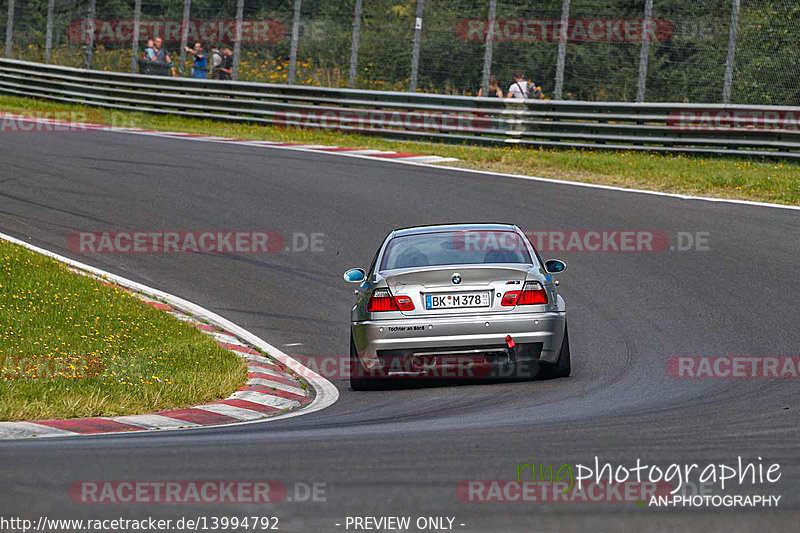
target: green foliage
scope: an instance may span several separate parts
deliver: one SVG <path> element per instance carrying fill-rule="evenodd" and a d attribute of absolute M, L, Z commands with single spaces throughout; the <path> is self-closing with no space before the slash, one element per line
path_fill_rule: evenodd
<path fill-rule="evenodd" d="M 647 101 L 717 103 L 721 99 L 730 24 L 730 0 L 676 0 L 654 3 L 653 17 L 671 27 L 670 34 L 650 45 L 646 97 Z M 739 19 L 732 102 L 755 104 L 800 105 L 800 82 L 796 65 L 800 50 L 800 4 L 793 0 L 766 0 L 742 3 Z M 484 51 L 484 42 L 462 40 L 456 32 L 459 21 L 488 18 L 488 0 L 425 0 L 418 86 L 426 92 L 475 94 L 481 82 Z M 358 87 L 407 89 L 410 72 L 416 0 L 371 0 L 364 2 L 357 72 Z M 564 82 L 565 98 L 581 100 L 632 101 L 636 94 L 641 42 L 572 42 L 567 43 Z M 313 66 L 316 73 L 300 83 L 345 85 L 348 77 L 354 1 L 303 0 L 298 60 Z M 554 90 L 558 46 L 556 42 L 515 42 L 494 42 L 492 70 L 505 89 L 510 84 L 512 71 L 522 70 L 551 96 Z M 245 19 L 276 21 L 285 27 L 284 39 L 267 43 L 244 43 L 242 47 L 250 65 L 284 64 L 289 57 L 293 2 L 282 0 L 245 0 Z M 644 18 L 644 0 L 571 0 L 570 19 L 630 20 Z M 46 0 L 28 0 L 20 10 L 14 35 L 15 49 L 43 49 Z M 499 0 L 497 19 L 560 20 L 563 0 Z M 68 42 L 66 30 L 69 22 L 85 16 L 87 0 L 57 4 L 55 44 L 69 51 L 59 58 L 75 57 L 74 63 L 82 64 L 84 53 L 81 43 Z M 236 0 L 192 0 L 192 19 L 231 19 L 236 15 Z M 183 0 L 144 1 L 143 19 L 178 20 L 182 17 Z M 98 19 L 129 19 L 132 15 L 132 0 L 110 0 L 98 3 Z M 243 79 L 264 80 L 279 78 L 274 72 L 250 73 Z M 103 53 L 109 50 L 128 51 L 129 44 L 104 44 Z M 130 61 L 114 61 L 125 71 Z M 112 63 L 100 58 L 99 65 Z"/>

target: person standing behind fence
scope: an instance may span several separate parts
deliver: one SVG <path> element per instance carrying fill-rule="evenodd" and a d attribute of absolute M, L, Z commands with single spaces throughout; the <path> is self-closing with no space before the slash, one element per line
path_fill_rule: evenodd
<path fill-rule="evenodd" d="M 524 73 L 518 71 L 513 74 L 514 81 L 509 88 L 507 98 L 522 99 L 528 98 L 528 85 L 525 79 Z"/>
<path fill-rule="evenodd" d="M 503 98 L 503 92 L 499 85 L 497 77 L 494 75 L 490 75 L 488 82 L 488 97 L 496 97 Z M 478 97 L 484 96 L 483 92 L 483 88 L 480 88 L 478 92 Z"/>
<path fill-rule="evenodd" d="M 156 55 L 156 61 L 160 63 L 165 64 L 170 70 L 173 76 L 177 76 L 177 73 L 175 69 L 174 64 L 171 59 L 167 51 L 163 47 L 163 40 L 161 37 L 157 37 L 154 41 L 154 47 Z"/>
<path fill-rule="evenodd" d="M 221 50 L 223 55 L 223 60 L 221 64 L 218 69 L 218 75 L 220 80 L 231 80 L 233 71 L 233 51 L 227 46 L 223 46 Z"/>
<path fill-rule="evenodd" d="M 208 60 L 205 54 L 201 43 L 197 42 L 193 48 L 188 47 L 184 48 L 186 52 L 193 55 L 193 65 L 191 75 L 192 78 L 199 79 L 207 79 L 208 75 Z"/>
<path fill-rule="evenodd" d="M 222 64 L 224 60 L 224 56 L 220 50 L 212 47 L 210 58 L 210 77 L 213 79 L 219 79 L 219 69 Z"/>

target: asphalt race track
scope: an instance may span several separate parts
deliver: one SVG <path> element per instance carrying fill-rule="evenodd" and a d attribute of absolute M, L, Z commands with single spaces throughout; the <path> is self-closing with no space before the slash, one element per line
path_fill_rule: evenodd
<path fill-rule="evenodd" d="M 793 379 L 677 379 L 666 374 L 666 361 L 673 356 L 800 356 L 800 270 L 800 211 L 610 191 L 337 156 L 101 132 L 13 132 L 0 136 L 0 231 L 195 302 L 239 324 L 292 355 L 347 357 L 352 288 L 340 278 L 347 267 L 368 266 L 376 247 L 391 227 L 444 222 L 503 221 L 538 230 L 658 230 L 669 234 L 707 232 L 709 249 L 650 253 L 579 252 L 542 254 L 563 259 L 570 265 L 559 285 L 568 307 L 574 377 L 561 380 L 355 393 L 339 378 L 340 401 L 322 412 L 271 423 L 174 433 L 0 442 L 0 516 L 63 518 L 278 516 L 281 531 L 345 531 L 346 516 L 450 516 L 458 531 L 639 530 L 800 530 L 800 381 Z M 462 502 L 455 488 L 464 480 L 507 480 L 533 456 L 537 465 L 594 464 L 594 456 L 614 465 L 712 463 L 736 464 L 737 459 L 782 465 L 779 482 L 738 488 L 742 494 L 782 495 L 779 508 L 640 508 L 633 502 Z M 277 480 L 285 485 L 325 483 L 323 502 L 285 501 L 270 507 L 247 504 L 84 504 L 71 501 L 67 487 L 80 480 L 256 480 Z M 66 247 L 70 232 L 103 230 L 275 230 L 285 235 L 323 233 L 323 251 L 264 254 L 76 254 Z"/>

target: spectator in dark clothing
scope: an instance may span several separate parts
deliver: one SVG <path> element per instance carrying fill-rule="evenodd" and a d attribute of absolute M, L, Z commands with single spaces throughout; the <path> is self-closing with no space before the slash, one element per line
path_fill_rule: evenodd
<path fill-rule="evenodd" d="M 496 97 L 503 98 L 503 90 L 500 88 L 497 77 L 494 75 L 490 75 L 488 82 L 488 93 L 486 96 L 491 97 Z M 483 92 L 483 88 L 481 87 L 478 92 L 478 97 L 484 96 Z"/>
<path fill-rule="evenodd" d="M 161 37 L 157 37 L 154 41 L 155 56 L 158 63 L 163 63 L 169 67 L 173 76 L 176 77 L 177 73 L 173 63 L 167 51 L 163 47 L 163 40 Z"/>
<path fill-rule="evenodd" d="M 222 48 L 223 59 L 222 63 L 218 69 L 218 75 L 220 80 L 231 80 L 233 73 L 233 52 L 227 45 Z"/>

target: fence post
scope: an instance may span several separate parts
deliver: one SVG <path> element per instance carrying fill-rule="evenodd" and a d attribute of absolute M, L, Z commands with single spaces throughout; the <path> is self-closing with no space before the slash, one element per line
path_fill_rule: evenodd
<path fill-rule="evenodd" d="M 86 69 L 90 69 L 92 64 L 94 41 L 96 29 L 96 0 L 90 0 L 89 2 L 87 15 L 89 26 L 88 25 L 89 32 L 86 33 L 85 46 L 86 44 L 86 54 L 85 63 Z"/>
<path fill-rule="evenodd" d="M 650 38 L 647 30 L 648 26 L 653 24 L 652 18 L 653 0 L 645 0 L 645 7 L 644 18 L 641 35 L 642 41 L 640 51 L 640 56 L 638 78 L 636 102 L 644 102 L 645 96 L 646 82 L 648 67 Z"/>
<path fill-rule="evenodd" d="M 730 103 L 735 53 L 737 37 L 738 18 L 740 5 L 740 0 L 732 0 L 731 17 L 727 57 L 725 67 L 722 99 L 724 104 Z"/>
<path fill-rule="evenodd" d="M 234 55 L 232 69 L 232 79 L 238 81 L 241 50 L 242 31 L 244 11 L 244 0 L 238 0 L 237 3 L 236 19 L 234 43 L 234 49 L 233 51 Z"/>
<path fill-rule="evenodd" d="M 292 29 L 291 45 L 290 54 L 290 62 L 287 84 L 295 84 L 296 78 L 297 56 L 297 51 L 299 39 L 299 30 L 302 0 L 294 0 L 294 7 Z"/>
<path fill-rule="evenodd" d="M 416 9 L 413 42 L 412 56 L 411 73 L 409 89 L 410 93 L 416 91 L 418 78 L 419 62 L 419 57 L 421 45 L 421 35 L 423 20 L 424 4 L 424 0 L 416 0 Z"/>
<path fill-rule="evenodd" d="M 570 5 L 570 0 L 563 0 L 562 9 L 558 39 L 558 49 L 554 95 L 554 99 L 561 100 L 563 96 L 563 88 L 565 64 L 567 39 L 567 33 L 569 21 Z"/>
<path fill-rule="evenodd" d="M 11 54 L 11 50 L 13 34 L 14 16 L 15 0 L 9 0 L 8 9 L 6 29 L 5 44 L 5 58 L 10 58 Z"/>
<path fill-rule="evenodd" d="M 181 38 L 179 60 L 179 71 L 182 75 L 184 73 L 184 69 L 186 54 L 185 48 L 187 47 L 188 41 L 188 33 L 190 20 L 191 4 L 191 0 L 184 0 L 183 9 L 183 13 L 181 31 Z"/>
<path fill-rule="evenodd" d="M 488 91 L 489 78 L 492 64 L 493 46 L 493 41 L 491 38 L 493 27 L 495 23 L 496 17 L 497 0 L 489 0 L 488 17 L 488 24 L 485 42 L 484 59 L 481 85 L 483 97 L 495 96 L 489 94 Z"/>
<path fill-rule="evenodd" d="M 142 0 L 135 0 L 134 11 L 134 23 L 131 48 L 131 73 L 136 73 L 138 69 L 138 54 L 140 31 L 141 9 Z"/>
<path fill-rule="evenodd" d="M 53 35 L 54 13 L 54 6 L 55 0 L 48 0 L 45 43 L 45 63 L 49 64 L 51 60 Z"/>
<path fill-rule="evenodd" d="M 360 37 L 360 29 L 362 12 L 363 0 L 356 0 L 355 5 L 354 18 L 352 34 L 349 77 L 348 82 L 348 87 L 354 88 L 357 69 L 357 62 Z"/>

